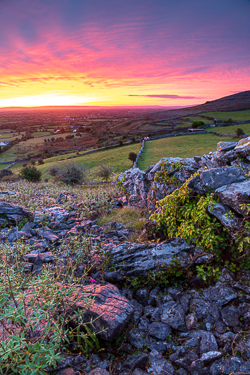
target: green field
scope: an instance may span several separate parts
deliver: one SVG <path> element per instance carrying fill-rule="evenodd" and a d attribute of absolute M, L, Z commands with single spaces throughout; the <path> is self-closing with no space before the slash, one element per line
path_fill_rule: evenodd
<path fill-rule="evenodd" d="M 218 120 L 226 121 L 230 118 L 234 121 L 243 121 L 250 120 L 250 109 L 248 110 L 237 111 L 227 112 L 210 112 L 202 113 L 202 115 L 205 115 L 213 117 L 217 119 Z"/>
<path fill-rule="evenodd" d="M 191 135 L 175 137 L 165 138 L 152 141 L 147 141 L 143 152 L 140 157 L 138 166 L 141 170 L 145 170 L 148 166 L 157 163 L 161 158 L 166 157 L 177 157 L 186 158 L 196 156 L 201 156 L 206 153 L 212 150 L 216 150 L 218 142 L 227 140 L 223 137 L 218 136 L 211 134 L 198 134 L 196 135 Z M 238 141 L 238 138 L 232 138 L 231 141 Z"/>
<path fill-rule="evenodd" d="M 113 167 L 113 172 L 117 174 L 126 170 L 130 168 L 132 163 L 128 158 L 129 152 L 133 152 L 138 153 L 141 147 L 141 143 L 136 143 L 128 146 L 116 147 L 111 149 L 94 152 L 90 154 L 85 155 L 74 158 L 69 160 L 80 165 L 84 165 L 86 168 L 90 169 L 90 179 L 95 179 L 95 173 L 97 172 L 99 164 L 105 164 L 109 165 Z M 48 170 L 53 166 L 56 165 L 56 160 L 51 161 L 52 157 L 51 159 L 45 159 L 45 164 L 37 167 L 38 169 L 42 171 L 42 179 L 52 177 L 48 174 Z"/>
<path fill-rule="evenodd" d="M 235 125 L 223 127 L 214 127 L 208 128 L 205 130 L 210 131 L 215 131 L 224 134 L 235 134 L 235 131 L 237 128 L 241 128 L 245 133 L 246 134 L 250 134 L 250 123 L 248 124 Z"/>

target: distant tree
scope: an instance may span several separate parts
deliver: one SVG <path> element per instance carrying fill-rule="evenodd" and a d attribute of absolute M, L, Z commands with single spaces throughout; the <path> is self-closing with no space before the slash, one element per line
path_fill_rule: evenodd
<path fill-rule="evenodd" d="M 98 168 L 98 171 L 96 173 L 97 177 L 99 177 L 107 182 L 110 178 L 112 174 L 113 170 L 113 167 L 105 164 L 100 164 Z"/>
<path fill-rule="evenodd" d="M 137 155 L 136 153 L 132 152 L 130 152 L 128 156 L 128 159 L 132 161 L 134 163 L 136 161 Z"/>
<path fill-rule="evenodd" d="M 235 134 L 236 132 L 237 137 L 241 137 L 241 136 L 245 135 L 245 134 L 242 128 L 238 128 L 235 130 Z"/>

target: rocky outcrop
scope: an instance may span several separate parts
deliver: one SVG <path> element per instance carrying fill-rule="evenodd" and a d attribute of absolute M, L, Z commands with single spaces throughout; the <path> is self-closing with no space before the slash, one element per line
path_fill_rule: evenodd
<path fill-rule="evenodd" d="M 124 188 L 127 190 L 128 195 L 134 197 L 128 202 L 132 205 L 140 202 L 150 202 L 159 200 L 170 194 L 193 174 L 199 171 L 199 175 L 195 177 L 190 182 L 188 186 L 198 194 L 203 194 L 208 190 L 214 190 L 224 186 L 240 182 L 245 180 L 245 175 L 249 173 L 250 169 L 250 136 L 237 142 L 219 142 L 217 146 L 217 151 L 211 151 L 201 157 L 196 156 L 192 158 L 163 158 L 157 163 L 148 167 L 145 172 L 135 168 L 120 174 L 119 178 L 123 183 Z M 164 170 L 169 177 L 169 182 L 165 183 L 160 179 L 156 178 L 157 173 Z"/>
<path fill-rule="evenodd" d="M 34 216 L 32 212 L 28 210 L 21 206 L 3 201 L 0 201 L 0 225 L 5 222 L 7 221 L 9 224 L 14 225 L 22 219 L 27 218 L 30 220 L 32 220 Z"/>

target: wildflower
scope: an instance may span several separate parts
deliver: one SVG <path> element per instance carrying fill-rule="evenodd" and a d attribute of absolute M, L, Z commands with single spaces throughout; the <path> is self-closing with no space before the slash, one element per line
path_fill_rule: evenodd
<path fill-rule="evenodd" d="M 95 279 L 91 278 L 88 280 L 93 283 L 94 281 L 95 283 Z"/>

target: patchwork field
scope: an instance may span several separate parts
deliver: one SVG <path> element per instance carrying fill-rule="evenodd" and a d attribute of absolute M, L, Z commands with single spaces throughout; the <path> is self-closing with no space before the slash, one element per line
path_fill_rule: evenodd
<path fill-rule="evenodd" d="M 179 157 L 186 158 L 196 156 L 201 156 L 206 153 L 212 150 L 216 150 L 217 143 L 221 141 L 225 141 L 225 137 L 221 137 L 211 134 L 199 134 L 195 135 L 191 135 L 175 137 L 168 138 L 164 138 L 152 141 L 147 141 L 143 152 L 140 158 L 138 167 L 143 170 L 144 170 L 150 165 L 154 164 L 164 157 Z M 237 141 L 240 139 L 235 137 L 230 139 L 233 141 Z"/>
<path fill-rule="evenodd" d="M 248 124 L 235 125 L 223 127 L 216 127 L 208 128 L 205 130 L 212 132 L 210 131 L 215 131 L 224 134 L 235 134 L 235 132 L 237 128 L 241 128 L 245 133 L 246 134 L 250 134 L 250 123 Z"/>

